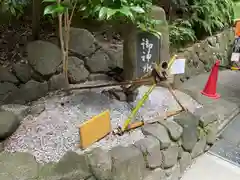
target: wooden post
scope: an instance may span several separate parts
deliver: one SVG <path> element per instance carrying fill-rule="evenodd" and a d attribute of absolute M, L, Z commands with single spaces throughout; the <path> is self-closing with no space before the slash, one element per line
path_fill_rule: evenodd
<path fill-rule="evenodd" d="M 40 24 L 41 8 L 41 0 L 33 0 L 32 5 L 32 38 L 33 40 L 37 40 L 39 39 L 40 29 Z"/>

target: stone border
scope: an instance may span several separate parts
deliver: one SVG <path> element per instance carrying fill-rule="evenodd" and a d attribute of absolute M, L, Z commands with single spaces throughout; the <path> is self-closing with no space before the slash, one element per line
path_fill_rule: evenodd
<path fill-rule="evenodd" d="M 96 148 L 84 154 L 76 152 L 67 152 L 58 163 L 50 163 L 43 165 L 38 164 L 32 155 L 25 153 L 12 153 L 2 152 L 0 155 L 0 167 L 5 167 L 0 169 L 0 177 L 7 179 L 14 176 L 19 177 L 19 179 L 58 180 L 62 178 L 66 180 L 78 179 L 89 180 L 99 179 L 103 180 L 107 179 L 116 180 L 150 180 L 165 179 L 176 180 L 180 178 L 185 171 L 191 164 L 194 158 L 199 156 L 208 150 L 217 138 L 218 128 L 218 115 L 205 107 L 197 109 L 194 114 L 187 112 L 182 112 L 171 119 L 165 120 L 161 120 L 152 124 L 147 124 L 141 128 L 146 137 L 127 147 L 119 146 L 115 147 L 109 151 L 105 151 L 99 148 Z M 24 167 L 25 171 L 20 170 Z M 17 169 L 12 167 L 20 167 Z M 9 163 L 3 164 L 7 161 Z"/>

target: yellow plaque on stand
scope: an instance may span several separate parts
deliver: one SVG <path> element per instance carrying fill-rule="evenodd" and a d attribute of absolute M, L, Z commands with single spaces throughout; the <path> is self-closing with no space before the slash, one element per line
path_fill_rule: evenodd
<path fill-rule="evenodd" d="M 84 149 L 88 147 L 94 143 L 101 139 L 110 133 L 112 130 L 111 126 L 110 113 L 109 111 L 104 111 L 98 115 L 80 125 L 79 129 L 80 137 L 80 148 Z"/>

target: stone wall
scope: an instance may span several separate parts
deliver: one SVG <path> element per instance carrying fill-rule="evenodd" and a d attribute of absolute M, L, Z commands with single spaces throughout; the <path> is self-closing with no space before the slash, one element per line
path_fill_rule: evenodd
<path fill-rule="evenodd" d="M 189 166 L 191 165 L 195 158 L 207 151 L 217 138 L 217 127 L 218 115 L 203 107 L 195 111 L 193 114 L 189 112 L 183 112 L 173 117 L 173 119 L 161 120 L 152 124 L 147 124 L 142 127 L 142 131 L 146 137 L 126 147 L 121 146 L 117 146 L 108 151 L 98 148 L 93 149 L 83 153 L 70 151 L 66 153 L 58 163 L 38 164 L 32 155 L 25 153 L 10 153 L 4 152 L 0 153 L 0 179 L 11 179 L 11 177 L 16 177 L 23 180 L 31 179 L 44 180 L 58 180 L 62 179 L 69 180 L 75 179 L 88 180 L 93 180 L 97 179 L 102 180 L 160 180 L 178 180 Z M 18 167 L 17 169 L 13 167 Z"/>
<path fill-rule="evenodd" d="M 190 47 L 178 50 L 172 50 L 172 54 L 176 54 L 180 57 L 186 58 L 187 62 L 186 65 L 185 74 L 175 76 L 174 81 L 175 79 L 175 85 L 177 86 L 181 84 L 192 77 L 205 72 L 209 72 L 210 71 L 212 66 L 215 62 L 217 59 L 221 60 L 221 64 L 224 65 L 228 65 L 229 63 L 230 48 L 232 43 L 233 43 L 234 37 L 234 33 L 233 29 L 227 29 L 215 35 L 207 38 L 195 44 Z"/>
<path fill-rule="evenodd" d="M 26 58 L 21 62 L 14 64 L 10 68 L 0 67 L 0 104 L 9 104 L 13 103 L 22 104 L 35 100 L 45 95 L 50 91 L 68 87 L 68 85 L 61 73 L 62 69 L 61 51 L 56 42 L 54 43 L 43 41 L 35 41 L 29 43 L 26 48 Z M 118 46 L 117 44 L 109 46 L 104 46 L 99 43 L 90 32 L 84 29 L 72 28 L 71 32 L 69 48 L 71 49 L 68 66 L 69 80 L 71 84 L 81 83 L 82 82 L 96 80 L 107 80 L 110 78 L 104 74 L 110 69 L 108 68 L 117 64 L 115 59 L 122 59 L 122 46 Z"/>
<path fill-rule="evenodd" d="M 68 86 L 61 72 L 62 70 L 61 51 L 56 42 L 35 41 L 28 44 L 26 48 L 26 58 L 21 62 L 14 64 L 10 68 L 0 67 L 0 104 L 10 104 L 12 103 L 25 104 L 46 95 L 50 91 L 57 90 Z M 106 75 L 106 72 L 115 67 L 123 68 L 123 48 L 121 42 L 113 44 L 100 43 L 90 32 L 85 29 L 75 28 L 71 29 L 70 43 L 69 72 L 69 80 L 71 84 L 81 83 L 81 82 L 97 80 L 110 80 L 111 78 Z M 233 40 L 234 36 L 232 29 L 227 29 L 227 30 L 206 39 L 189 47 L 177 51 L 178 56 L 187 59 L 186 70 L 185 74 L 175 76 L 175 85 L 177 86 L 194 76 L 209 71 L 216 60 L 216 59 L 220 59 L 224 65 L 228 64 L 228 57 L 229 47 Z"/>

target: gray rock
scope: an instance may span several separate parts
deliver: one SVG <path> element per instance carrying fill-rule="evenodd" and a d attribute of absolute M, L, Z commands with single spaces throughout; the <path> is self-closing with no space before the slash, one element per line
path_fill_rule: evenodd
<path fill-rule="evenodd" d="M 27 153 L 20 152 L 12 153 L 11 153 L 4 152 L 0 154 L 0 179 L 8 180 L 19 179 L 24 180 L 37 179 L 38 177 L 38 164 L 33 156 Z"/>
<path fill-rule="evenodd" d="M 48 83 L 48 87 L 50 91 L 52 91 L 61 89 L 65 89 L 69 87 L 68 81 L 63 74 L 57 74 L 59 75 L 54 75 L 49 79 Z"/>
<path fill-rule="evenodd" d="M 179 149 L 177 145 L 173 145 L 171 146 L 165 150 L 162 150 L 162 157 L 163 161 L 162 166 L 164 169 L 169 168 L 175 165 L 177 162 L 178 157 Z"/>
<path fill-rule="evenodd" d="M 181 165 L 178 164 L 174 165 L 174 166 L 170 168 L 165 170 L 166 178 L 166 180 L 179 180 L 179 179 L 181 176 L 180 170 L 180 166 Z"/>
<path fill-rule="evenodd" d="M 13 134 L 16 130 L 20 124 L 20 120 L 19 119 L 14 113 L 7 111 L 0 111 L 0 141 L 4 140 Z"/>
<path fill-rule="evenodd" d="M 144 179 L 145 180 L 160 180 L 165 179 L 166 176 L 164 170 L 160 169 L 162 168 L 158 168 L 154 170 L 149 173 Z"/>
<path fill-rule="evenodd" d="M 98 180 L 94 177 L 92 176 L 86 179 L 87 180 Z"/>
<path fill-rule="evenodd" d="M 47 82 L 42 82 L 44 83 L 37 82 L 33 80 L 31 80 L 24 84 L 18 89 L 9 94 L 7 98 L 3 101 L 6 103 L 11 104 L 24 104 L 31 101 L 35 100 L 46 95 L 48 91 L 48 86 Z M 18 95 L 21 94 L 21 96 Z"/>
<path fill-rule="evenodd" d="M 149 135 L 154 137 L 158 139 L 160 143 L 160 148 L 163 149 L 168 148 L 170 145 L 171 141 L 169 137 L 168 133 L 164 126 L 161 125 L 157 123 L 153 123 L 155 124 L 147 124 L 143 126 L 142 131 L 144 135 Z"/>
<path fill-rule="evenodd" d="M 73 84 L 76 83 L 78 83 L 84 81 L 88 78 L 89 74 L 88 70 L 86 69 L 84 65 L 84 61 L 76 57 L 72 57 L 74 56 L 70 57 L 69 56 L 68 69 L 69 82 Z"/>
<path fill-rule="evenodd" d="M 201 134 L 200 137 L 199 141 L 197 142 L 192 150 L 191 155 L 192 158 L 196 158 L 197 157 L 204 153 L 204 152 L 206 145 L 206 136 L 205 134 Z"/>
<path fill-rule="evenodd" d="M 11 73 L 9 72 L 7 68 L 1 67 L 0 68 L 0 82 L 4 82 L 17 83 L 19 82 L 17 78 Z"/>
<path fill-rule="evenodd" d="M 201 127 L 205 127 L 206 126 L 210 123 L 215 122 L 213 121 L 217 121 L 217 115 L 213 113 L 214 112 L 207 107 L 203 107 L 201 108 L 196 109 L 196 112 L 195 110 L 194 115 L 198 118 L 199 118 L 200 123 L 199 121 L 199 123 Z"/>
<path fill-rule="evenodd" d="M 162 121 L 159 121 L 160 125 L 161 124 L 167 129 L 172 140 L 177 141 L 181 136 L 183 132 L 183 128 L 177 123 L 171 120 L 166 120 Z"/>
<path fill-rule="evenodd" d="M 210 151 L 208 150 L 212 147 L 210 145 L 206 145 L 204 151 L 205 152 Z"/>
<path fill-rule="evenodd" d="M 180 168 L 180 172 L 183 174 L 186 170 L 191 164 L 192 161 L 191 154 L 187 152 L 183 152 L 182 155 L 181 159 L 179 160 Z"/>
<path fill-rule="evenodd" d="M 69 48 L 70 50 L 83 56 L 87 56 L 93 53 L 96 49 L 95 44 L 94 45 L 95 40 L 94 36 L 88 31 L 86 29 L 72 28 L 70 30 L 70 35 Z"/>
<path fill-rule="evenodd" d="M 0 153 L 4 151 L 4 142 L 0 142 Z"/>
<path fill-rule="evenodd" d="M 127 95 L 122 91 L 124 90 L 118 89 L 110 89 L 112 90 L 108 90 L 109 95 L 112 96 L 114 97 L 112 98 L 115 98 L 120 101 L 127 101 Z"/>
<path fill-rule="evenodd" d="M 46 75 L 50 75 L 54 74 L 57 70 L 62 61 L 62 57 L 60 48 L 54 44 L 44 41 L 43 41 L 37 40 L 39 41 L 35 41 L 28 43 L 27 48 L 27 52 L 28 56 L 27 57 L 29 65 L 37 72 L 44 76 Z"/>
<path fill-rule="evenodd" d="M 217 124 L 213 123 L 211 124 L 210 124 L 206 127 L 207 137 L 207 144 L 210 144 L 211 145 L 216 141 L 217 137 L 218 129 Z"/>
<path fill-rule="evenodd" d="M 25 83 L 29 81 L 31 79 L 32 73 L 31 67 L 27 64 L 17 63 L 18 64 L 14 64 L 13 67 L 12 66 L 14 72 L 16 76 L 21 82 Z"/>
<path fill-rule="evenodd" d="M 186 112 L 182 112 L 174 117 L 174 121 L 181 125 L 183 128 L 183 132 L 181 140 L 182 140 L 182 145 L 184 149 L 185 150 L 190 152 L 192 150 L 196 143 L 198 139 L 197 129 L 199 121 L 200 120 L 191 114 L 192 113 Z"/>
<path fill-rule="evenodd" d="M 13 113 L 19 117 L 19 120 L 21 120 L 26 116 L 28 115 L 29 109 L 30 107 L 25 105 L 13 104 L 5 104 L 7 105 L 2 105 L 0 109 L 1 109 L 5 111 L 9 111 Z"/>
<path fill-rule="evenodd" d="M 88 78 L 88 80 L 92 81 L 103 80 L 111 80 L 111 78 L 105 74 L 97 73 L 91 73 Z"/>
<path fill-rule="evenodd" d="M 185 152 L 181 146 L 177 147 L 179 148 L 178 157 L 178 159 L 181 159 L 183 152 Z"/>
<path fill-rule="evenodd" d="M 5 98 L 12 92 L 18 89 L 17 86 L 14 85 L 14 84 L 6 82 L 2 83 L 0 83 L 0 105 L 2 100 L 3 102 Z"/>
<path fill-rule="evenodd" d="M 86 60 L 86 64 L 90 70 L 90 71 L 94 73 L 101 72 L 105 72 L 109 71 L 109 64 L 110 60 L 108 55 L 104 50 L 100 49 L 94 53 L 91 57 Z"/>
<path fill-rule="evenodd" d="M 91 176 L 90 170 L 88 166 L 87 159 L 85 155 L 80 155 L 74 152 L 68 151 L 57 164 L 55 164 L 52 170 L 53 170 L 52 174 L 64 175 L 65 177 L 68 176 L 69 180 L 70 180 L 70 176 L 73 179 L 83 179 L 87 178 Z"/>
<path fill-rule="evenodd" d="M 216 46 L 217 40 L 215 36 L 212 36 L 207 38 L 208 43 L 212 46 Z"/>
<path fill-rule="evenodd" d="M 112 67 L 118 67 L 123 68 L 123 46 L 121 45 L 116 45 L 113 47 L 109 47 L 111 48 L 106 49 L 106 53 L 107 53 L 110 59 L 109 66 Z"/>
<path fill-rule="evenodd" d="M 149 136 L 147 136 L 147 137 L 138 141 L 134 144 L 137 148 L 141 150 L 146 159 L 147 167 L 151 169 L 154 169 L 161 166 L 162 162 L 162 154 L 160 150 L 160 146 L 159 142 L 156 138 Z"/>
<path fill-rule="evenodd" d="M 41 114 L 45 109 L 45 103 L 44 102 L 40 102 L 36 101 L 37 102 L 32 103 L 31 107 L 29 109 L 29 113 L 32 115 L 37 116 Z"/>
<path fill-rule="evenodd" d="M 145 164 L 143 156 L 140 150 L 139 151 L 136 147 L 130 146 L 129 147 L 117 146 L 118 147 L 114 147 L 111 151 L 112 159 L 112 180 L 127 180 L 125 179 L 132 180 L 138 180 L 143 178 L 144 176 Z"/>
<path fill-rule="evenodd" d="M 108 152 L 104 151 L 100 148 L 96 148 L 89 152 L 87 156 L 88 156 L 88 162 L 90 166 L 91 170 L 91 171 L 95 177 L 96 177 L 99 179 L 110 180 L 111 178 L 112 162 L 110 154 Z"/>

